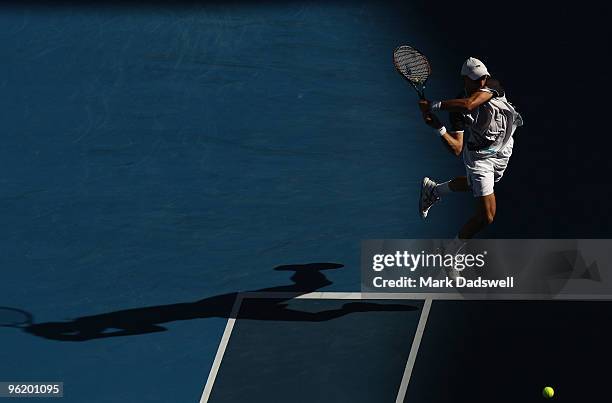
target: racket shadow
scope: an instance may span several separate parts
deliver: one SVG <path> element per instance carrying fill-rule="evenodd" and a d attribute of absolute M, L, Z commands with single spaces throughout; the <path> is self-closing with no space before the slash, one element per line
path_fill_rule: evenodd
<path fill-rule="evenodd" d="M 5 306 L 0 306 L 0 327 L 19 328 L 27 327 L 33 323 L 33 315 L 26 311 L 21 309 Z"/>

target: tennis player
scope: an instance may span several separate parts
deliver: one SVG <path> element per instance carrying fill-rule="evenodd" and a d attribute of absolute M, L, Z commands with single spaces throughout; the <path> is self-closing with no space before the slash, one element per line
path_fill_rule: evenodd
<path fill-rule="evenodd" d="M 467 176 L 461 176 L 439 184 L 427 177 L 423 178 L 419 206 L 422 217 L 426 218 L 431 207 L 442 197 L 453 192 L 466 192 L 471 191 L 476 201 L 476 210 L 474 215 L 466 222 L 457 235 L 456 240 L 469 239 L 493 221 L 496 213 L 496 200 L 493 187 L 502 177 L 506 169 L 513 150 L 513 135 L 517 127 L 523 124 L 521 116 L 507 100 L 503 89 L 498 81 L 492 78 L 483 62 L 470 56 L 460 69 L 464 80 L 464 89 L 457 99 L 432 102 L 425 100 L 418 101 L 425 123 L 432 127 L 441 137 L 443 144 L 456 156 L 462 154 Z M 434 111 L 446 111 L 450 113 L 450 131 L 440 122 Z"/>

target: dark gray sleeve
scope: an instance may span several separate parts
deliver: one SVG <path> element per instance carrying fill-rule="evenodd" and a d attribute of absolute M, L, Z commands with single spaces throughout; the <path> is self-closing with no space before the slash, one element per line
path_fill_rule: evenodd
<path fill-rule="evenodd" d="M 450 130 L 452 132 L 457 132 L 464 131 L 466 127 L 466 125 L 464 117 L 462 113 L 458 112 L 450 112 L 449 114 Z"/>
<path fill-rule="evenodd" d="M 457 132 L 464 131 L 466 127 L 465 119 L 462 113 L 458 112 L 449 112 L 450 132 Z M 458 94 L 456 98 L 459 99 L 465 98 L 465 92 L 463 91 Z"/>
<path fill-rule="evenodd" d="M 505 92 L 499 81 L 495 79 L 490 78 L 488 79 L 487 79 L 485 87 L 482 89 L 485 91 L 493 93 L 493 97 L 501 97 L 505 95 Z"/>

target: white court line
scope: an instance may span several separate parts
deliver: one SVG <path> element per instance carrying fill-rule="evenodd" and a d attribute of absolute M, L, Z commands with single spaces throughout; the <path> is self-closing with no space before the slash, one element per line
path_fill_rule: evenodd
<path fill-rule="evenodd" d="M 358 292 L 313 292 L 309 293 L 253 291 L 241 293 L 244 298 L 271 298 L 304 299 L 352 299 L 365 300 L 369 299 L 386 300 L 424 300 L 428 299 L 435 300 L 467 301 L 471 300 L 476 301 L 586 301 L 608 301 L 612 300 L 612 295 L 604 294 L 597 295 L 581 294 L 562 294 L 554 296 L 549 295 L 519 294 L 495 295 L 493 296 L 482 293 L 463 294 L 448 292 L 450 293 L 388 293 Z"/>
<path fill-rule="evenodd" d="M 213 385 L 216 379 L 217 374 L 227 346 L 243 299 L 242 294 L 239 293 L 236 297 L 232 310 L 224 331 L 211 369 L 199 403 L 205 403 L 209 400 L 212 390 Z"/>
<path fill-rule="evenodd" d="M 415 364 L 418 351 L 424 332 L 426 324 L 432 304 L 432 299 L 426 299 L 424 303 L 419 321 L 406 365 L 399 389 L 396 400 L 396 403 L 403 403 L 406 395 L 413 368 Z"/>

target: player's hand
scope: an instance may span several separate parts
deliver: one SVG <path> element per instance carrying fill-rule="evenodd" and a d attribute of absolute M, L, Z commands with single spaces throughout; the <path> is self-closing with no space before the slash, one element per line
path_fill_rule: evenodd
<path fill-rule="evenodd" d="M 442 125 L 440 121 L 437 117 L 437 116 L 432 113 L 429 111 L 421 113 L 426 124 L 431 127 L 437 129 L 441 127 Z"/>
<path fill-rule="evenodd" d="M 420 109 L 422 113 L 429 112 L 431 108 L 431 103 L 429 100 L 425 99 L 421 99 L 418 103 Z"/>

